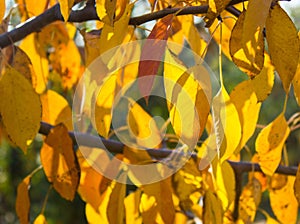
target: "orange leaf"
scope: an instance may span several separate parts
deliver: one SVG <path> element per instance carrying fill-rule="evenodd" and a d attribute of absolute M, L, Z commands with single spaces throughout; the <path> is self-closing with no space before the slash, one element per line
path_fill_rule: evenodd
<path fill-rule="evenodd" d="M 145 43 L 142 50 L 140 60 L 138 71 L 138 77 L 150 76 L 145 83 L 145 79 L 138 82 L 139 89 L 141 93 L 144 97 L 147 102 L 148 100 L 148 96 L 151 91 L 153 85 L 154 79 L 154 75 L 156 75 L 158 71 L 162 58 L 164 54 L 166 45 L 166 41 L 159 41 L 162 40 L 166 40 L 169 36 L 171 29 L 171 25 L 175 14 L 170 14 L 162 18 L 159 22 L 158 21 L 152 30 Z"/>
<path fill-rule="evenodd" d="M 48 179 L 53 185 L 56 191 L 64 198 L 68 200 L 73 200 L 76 192 L 79 181 L 79 168 L 77 160 L 74 152 L 71 138 L 69 137 L 67 128 L 63 124 L 59 124 L 59 125 L 53 128 L 45 140 L 45 144 L 43 146 L 41 150 L 41 161 L 46 175 Z"/>
<path fill-rule="evenodd" d="M 23 180 L 18 186 L 17 190 L 16 207 L 16 212 L 18 216 L 19 220 L 21 224 L 25 224 L 29 223 L 29 216 L 30 204 L 29 193 L 28 191 L 30 187 L 30 180 L 31 176 L 27 176 L 27 177 L 23 179 Z"/>

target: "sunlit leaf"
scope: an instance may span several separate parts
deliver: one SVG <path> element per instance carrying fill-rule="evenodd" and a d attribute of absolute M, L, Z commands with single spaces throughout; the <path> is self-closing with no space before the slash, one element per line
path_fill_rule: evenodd
<path fill-rule="evenodd" d="M 64 89 L 70 89 L 77 83 L 81 76 L 83 72 L 83 68 L 81 65 L 81 57 L 77 47 L 74 41 L 73 40 L 69 40 L 66 44 L 60 44 L 52 54 L 50 54 L 49 58 L 52 65 L 55 70 L 60 74 L 62 81 L 62 85 Z M 72 55 L 72 57 L 69 56 Z"/>
<path fill-rule="evenodd" d="M 37 16 L 43 12 L 44 12 L 47 7 L 48 0 L 33 1 L 35 0 L 17 0 L 16 3 L 18 3 L 18 7 L 21 14 L 22 21 L 24 21 L 31 17 L 36 16 Z"/>
<path fill-rule="evenodd" d="M 65 21 L 67 21 L 69 17 L 69 14 L 73 6 L 74 2 L 74 0 L 57 0 L 59 1 L 61 13 Z"/>
<path fill-rule="evenodd" d="M 230 0 L 208 0 L 208 4 L 209 6 L 208 11 L 204 19 L 204 20 L 206 23 L 206 27 L 210 27 L 214 21 L 226 7 L 229 4 Z"/>
<path fill-rule="evenodd" d="M 262 27 L 258 27 L 255 33 L 244 33 L 245 27 L 245 20 L 247 12 L 243 11 L 238 18 L 234 27 L 231 34 L 229 49 L 230 47 L 230 54 L 234 63 L 244 72 L 248 74 L 252 78 L 256 75 L 260 73 L 263 67 L 264 63 L 264 42 L 263 38 Z"/>
<path fill-rule="evenodd" d="M 267 175 L 272 176 L 279 164 L 281 160 L 282 149 L 289 134 L 290 130 L 283 114 L 280 114 L 278 117 L 264 128 L 261 131 L 257 137 L 255 144 L 256 151 L 258 154 L 259 160 L 259 164 L 263 172 Z"/>
<path fill-rule="evenodd" d="M 37 85 L 36 85 L 35 89 L 37 93 L 42 93 L 45 91 L 48 80 L 49 71 L 48 68 L 48 60 L 44 57 L 41 56 L 38 52 L 35 45 L 36 41 L 36 34 L 31 34 L 29 35 L 23 39 L 19 47 L 27 54 L 31 61 L 33 66 L 34 71 L 37 77 L 36 80 Z"/>
<path fill-rule="evenodd" d="M 277 219 L 282 223 L 296 223 L 298 211 L 298 203 L 296 198 L 294 194 L 293 186 L 294 186 L 295 177 L 291 176 L 288 176 L 288 180 L 287 184 L 280 189 L 274 190 L 270 189 L 270 204 L 273 211 Z"/>
<path fill-rule="evenodd" d="M 203 223 L 206 224 L 219 224 L 223 223 L 223 214 L 222 203 L 218 197 L 210 190 L 208 190 L 205 195 L 204 198 L 204 204 Z"/>
<path fill-rule="evenodd" d="M 174 18 L 174 14 L 169 14 L 157 22 L 153 28 L 146 41 L 142 49 L 139 66 L 138 71 L 138 76 L 139 78 L 143 77 L 147 77 L 147 79 L 139 79 L 138 85 L 141 93 L 147 103 L 148 98 L 153 86 L 154 78 L 156 76 L 164 54 L 166 46 L 166 41 L 170 34 L 171 30 L 171 25 Z M 154 60 L 148 60 L 152 58 Z"/>
<path fill-rule="evenodd" d="M 243 189 L 242 193 L 239 200 L 239 218 L 243 220 L 246 223 L 253 222 L 259 205 L 261 200 L 261 187 L 260 183 L 257 179 L 253 178 L 248 183 Z"/>
<path fill-rule="evenodd" d="M 124 13 L 121 18 L 112 25 L 107 23 L 105 23 L 101 32 L 100 38 L 98 44 L 99 44 L 100 54 L 101 54 L 121 44 L 128 31 L 128 25 L 131 13 L 133 6 L 133 4 L 128 4 Z M 107 0 L 106 2 L 111 2 Z"/>
<path fill-rule="evenodd" d="M 271 56 L 271 59 L 282 81 L 285 92 L 288 93 L 289 91 L 290 85 L 295 75 L 298 63 L 299 58 L 300 46 L 300 42 L 297 34 L 297 30 L 293 22 L 289 17 L 285 11 L 277 4 L 270 10 L 270 12 L 266 22 L 266 36 L 268 44 L 268 48 Z"/>
<path fill-rule="evenodd" d="M 31 177 L 29 176 L 23 179 L 23 180 L 18 186 L 17 190 L 16 207 L 16 212 L 20 222 L 20 224 L 28 224 L 29 222 L 29 221 L 30 201 L 29 196 L 30 181 Z"/>
<path fill-rule="evenodd" d="M 142 224 L 142 218 L 140 213 L 139 212 L 139 207 L 140 201 L 141 191 L 142 190 L 138 189 L 137 190 L 133 192 L 126 196 L 125 200 L 124 200 L 126 216 L 126 223 L 138 224 Z"/>
<path fill-rule="evenodd" d="M 240 141 L 235 151 L 236 154 L 242 149 L 249 139 L 253 134 L 255 130 L 258 119 L 259 114 L 261 105 L 258 101 L 254 89 L 250 80 L 246 80 L 237 85 L 230 94 L 230 98 L 237 110 L 241 127 L 241 133 L 242 133 Z"/>
<path fill-rule="evenodd" d="M 259 74 L 257 75 L 252 79 L 251 80 L 254 91 L 257 97 L 258 102 L 261 102 L 265 100 L 271 93 L 274 83 L 275 76 L 274 73 L 274 67 L 271 63 L 271 61 L 269 55 L 265 53 L 264 67 L 263 68 Z"/>
<path fill-rule="evenodd" d="M 7 68 L 5 72 L 0 81 L 0 94 L 1 98 L 0 105 L 0 112 L 4 126 L 8 135 L 10 139 L 26 153 L 27 151 L 27 146 L 34 138 L 38 132 L 40 126 L 41 114 L 41 104 L 38 96 L 27 79 L 17 71 L 12 68 Z"/>
<path fill-rule="evenodd" d="M 144 223 L 150 223 L 154 222 L 159 223 L 173 223 L 174 218 L 175 214 L 175 211 L 172 199 L 172 192 L 169 178 L 158 182 L 147 185 L 142 186 L 142 191 L 140 206 L 140 210 Z"/>
<path fill-rule="evenodd" d="M 165 90 L 169 112 L 170 120 L 175 132 L 182 140 L 186 145 L 192 146 L 193 142 L 201 136 L 204 130 L 210 109 L 209 101 L 211 100 L 211 94 L 208 90 L 210 85 L 210 80 L 204 79 L 203 76 L 209 76 L 206 68 L 202 65 L 198 65 L 188 70 L 182 65 L 167 51 L 165 56 L 164 71 L 164 80 Z"/>
<path fill-rule="evenodd" d="M 98 16 L 103 22 L 112 26 L 114 25 L 114 20 L 116 5 L 117 0 L 96 0 L 96 11 Z"/>
<path fill-rule="evenodd" d="M 233 169 L 227 161 L 225 161 L 221 164 L 218 160 L 215 159 L 212 163 L 213 167 L 213 172 L 215 179 L 216 191 L 219 199 L 221 200 L 223 209 L 225 211 L 229 208 L 234 201 L 236 192 L 235 191 L 235 177 Z"/>
<path fill-rule="evenodd" d="M 51 129 L 51 130 L 45 141 L 41 150 L 41 161 L 46 175 L 49 182 L 53 183 L 54 189 L 64 198 L 68 200 L 73 200 L 78 186 L 79 180 L 79 168 L 76 156 L 73 147 L 72 141 L 68 134 L 67 128 L 62 124 L 61 124 Z"/>
<path fill-rule="evenodd" d="M 155 119 L 154 119 L 137 103 L 132 100 L 130 100 L 129 107 L 129 111 L 128 115 L 127 120 L 130 130 L 129 130 L 134 139 L 136 140 L 137 144 L 143 147 L 148 148 L 157 148 L 161 145 L 162 137 L 156 123 Z"/>
<path fill-rule="evenodd" d="M 300 56 L 299 58 L 298 64 L 297 68 L 296 73 L 293 80 L 293 85 L 294 93 L 296 100 L 299 106 L 300 104 Z M 298 37 L 300 40 L 300 30 L 298 33 Z"/>
<path fill-rule="evenodd" d="M 78 187 L 78 192 L 81 197 L 84 201 L 95 209 L 97 209 L 99 206 L 101 202 L 100 197 L 101 196 L 100 189 L 100 185 L 103 178 L 102 174 L 93 168 L 91 161 L 82 156 L 80 149 L 77 152 L 78 164 L 79 162 L 81 172 L 80 173 L 80 181 Z M 97 154 L 102 152 L 98 149 L 95 149 L 93 152 L 97 155 L 92 155 L 94 156 L 98 156 Z"/>
<path fill-rule="evenodd" d="M 63 123 L 68 129 L 69 130 L 73 130 L 72 116 L 72 112 L 70 107 L 66 99 L 56 92 L 52 90 L 47 90 L 47 92 L 46 92 L 40 96 L 40 97 L 42 104 L 42 119 L 43 121 L 53 125 L 58 125 L 56 124 Z"/>
<path fill-rule="evenodd" d="M 39 214 L 35 220 L 34 220 L 33 224 L 47 224 L 47 222 L 45 216 L 43 214 Z"/>
<path fill-rule="evenodd" d="M 268 187 L 268 183 L 269 179 L 268 178 L 264 173 L 260 172 L 250 172 L 249 175 L 249 180 L 250 180 L 254 178 L 260 182 L 261 187 L 261 191 L 264 192 Z M 260 162 L 259 161 L 258 155 L 259 154 L 255 153 L 252 158 L 251 161 L 251 162 L 256 163 Z"/>
<path fill-rule="evenodd" d="M 219 158 L 221 159 L 221 163 L 231 157 L 239 144 L 241 137 L 241 126 L 238 112 L 233 102 L 227 92 L 224 86 L 222 86 L 218 93 L 213 100 L 213 110 L 216 133 L 217 146 L 219 150 Z"/>
<path fill-rule="evenodd" d="M 0 20 L 1 22 L 5 14 L 6 4 L 5 5 L 5 0 L 0 0 Z"/>
<path fill-rule="evenodd" d="M 99 41 L 101 32 L 99 30 L 95 30 L 88 32 L 84 31 L 86 30 L 81 30 L 80 32 L 84 39 L 85 45 L 84 44 L 85 50 L 85 63 L 87 67 L 94 59 L 96 59 L 99 55 L 100 57 Z"/>

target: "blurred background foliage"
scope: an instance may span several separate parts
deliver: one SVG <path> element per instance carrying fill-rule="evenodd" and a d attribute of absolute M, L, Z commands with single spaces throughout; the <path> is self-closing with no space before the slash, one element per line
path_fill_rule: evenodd
<path fill-rule="evenodd" d="M 4 140 L 1 141 L 0 150 L 0 223 L 19 223 L 15 211 L 15 204 L 17 187 L 21 180 L 40 165 L 39 154 L 43 136 L 38 135 L 36 139 L 31 145 L 26 155 L 19 149 L 11 146 Z M 78 194 L 72 203 L 63 199 L 52 189 L 50 192 L 45 211 L 45 215 L 49 224 L 56 223 L 87 223 L 85 216 L 85 206 Z M 263 104 L 258 123 L 264 125 L 270 122 L 281 112 L 285 97 L 285 93 L 277 75 L 275 75 L 275 83 L 271 94 Z M 50 185 L 47 180 L 43 171 L 41 169 L 33 176 L 30 190 L 31 208 L 30 213 L 32 221 L 40 212 L 42 207 Z M 224 83 L 229 93 L 239 82 L 247 79 L 247 75 L 241 72 L 230 60 L 223 56 L 223 69 Z M 300 149 L 300 129 L 292 132 L 287 141 L 287 148 L 289 165 L 293 165 L 297 166 L 300 161 L 299 151 Z M 209 46 L 207 55 L 205 59 L 206 62 L 217 75 L 218 73 L 218 46 L 212 41 Z M 284 7 L 293 19 L 298 29 L 300 28 L 300 4 L 295 5 L 289 2 L 285 2 Z M 248 143 L 249 150 L 243 150 L 241 154 L 241 160 L 248 161 L 251 159 L 251 155 L 255 153 L 254 141 L 260 129 L 257 129 L 255 134 Z M 286 117 L 287 119 L 299 110 L 291 90 L 287 106 Z M 71 102 L 72 96 L 72 91 L 65 93 L 53 78 L 51 84 L 53 89 L 61 94 Z M 262 199 L 260 206 L 274 217 L 271 211 L 268 199 L 268 192 L 265 192 Z M 203 28 L 204 24 L 200 18 L 197 26 L 201 32 L 207 35 L 207 30 Z M 159 107 L 155 107 L 152 112 L 156 115 L 163 115 L 167 114 Z M 13 16 L 12 22 L 15 26 L 20 21 L 16 12 Z M 142 4 L 146 10 L 145 1 L 140 0 L 136 7 L 141 7 Z M 79 32 L 77 36 L 79 46 L 83 44 Z M 7 7 L 10 8 L 14 2 L 8 1 Z M 141 9 L 139 8 L 132 16 L 136 16 Z M 146 35 L 142 29 L 140 36 Z M 263 217 L 258 214 L 257 220 Z M 88 27 L 90 23 L 83 25 Z M 155 23 L 149 23 L 150 27 Z M 245 176 L 245 182 L 247 177 Z"/>

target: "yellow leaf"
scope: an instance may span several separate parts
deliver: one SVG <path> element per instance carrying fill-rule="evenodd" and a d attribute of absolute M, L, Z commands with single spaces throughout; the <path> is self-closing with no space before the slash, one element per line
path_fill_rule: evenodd
<path fill-rule="evenodd" d="M 56 125 L 60 123 L 64 123 L 64 124 L 70 131 L 73 130 L 72 117 L 72 112 L 70 107 L 66 99 L 56 92 L 52 90 L 48 90 L 48 91 L 41 95 L 40 97 L 42 104 L 42 120 L 52 125 Z"/>
<path fill-rule="evenodd" d="M 41 93 L 45 91 L 48 80 L 49 71 L 48 66 L 48 60 L 44 57 L 40 56 L 40 55 L 37 50 L 35 45 L 36 41 L 36 34 L 30 34 L 22 40 L 21 45 L 20 43 L 20 48 L 27 54 L 31 61 L 33 66 L 34 72 L 36 75 L 36 85 L 35 90 L 37 93 Z"/>
<path fill-rule="evenodd" d="M 223 213 L 222 204 L 219 198 L 210 190 L 208 190 L 205 195 L 204 200 L 204 204 L 203 223 L 206 224 L 219 224 L 223 223 Z"/>
<path fill-rule="evenodd" d="M 160 145 L 162 140 L 162 136 L 160 135 L 160 131 L 157 126 L 155 119 L 151 116 L 137 103 L 130 99 L 129 100 L 129 112 L 127 117 L 127 121 L 130 131 L 129 129 L 130 134 L 136 142 L 138 146 L 141 146 L 145 148 L 158 148 Z"/>
<path fill-rule="evenodd" d="M 100 54 L 104 53 L 104 52 L 121 44 L 123 40 L 127 33 L 129 20 L 130 19 L 131 11 L 133 7 L 133 4 L 129 4 L 126 6 L 126 10 L 122 16 L 119 20 L 115 22 L 113 26 L 110 24 L 105 23 L 100 35 L 99 44 Z M 105 2 L 109 2 L 111 1 L 107 1 Z"/>
<path fill-rule="evenodd" d="M 268 44 L 268 48 L 271 56 L 271 59 L 282 81 L 285 92 L 288 93 L 289 91 L 290 85 L 295 75 L 299 59 L 300 45 L 299 39 L 297 35 L 297 30 L 293 22 L 282 8 L 277 4 L 270 10 L 266 23 L 266 36 Z"/>
<path fill-rule="evenodd" d="M 113 105 L 116 88 L 116 82 L 117 76 L 118 75 L 114 74 L 107 77 L 103 80 L 103 84 L 100 87 L 96 102 L 95 109 L 95 125 L 98 133 L 102 136 L 106 138 L 107 138 L 109 133 L 111 124 L 112 116 L 112 112 L 111 110 Z"/>
<path fill-rule="evenodd" d="M 30 186 L 30 176 L 25 177 L 23 180 L 18 186 L 17 190 L 16 207 L 16 212 L 20 222 L 20 224 L 28 224 L 29 222 L 29 214 L 30 206 L 29 191 L 28 193 Z"/>
<path fill-rule="evenodd" d="M 67 128 L 63 124 L 59 124 L 59 125 L 52 128 L 49 134 L 46 138 L 43 146 L 41 150 L 41 161 L 46 175 L 49 182 L 53 183 L 54 189 L 64 198 L 68 200 L 73 200 L 78 186 L 79 180 L 79 168 L 76 156 L 74 152 L 71 138 L 69 136 Z"/>
<path fill-rule="evenodd" d="M 44 12 L 47 7 L 48 1 L 46 0 L 35 1 L 33 0 L 17 0 L 16 2 L 20 11 L 22 17 L 22 21 L 24 21 L 31 17 L 40 15 L 40 14 Z"/>
<path fill-rule="evenodd" d="M 126 216 L 126 223 L 138 224 L 142 224 L 142 218 L 139 212 L 139 207 L 140 201 L 141 191 L 142 190 L 138 189 L 137 190 L 133 192 L 126 196 L 125 200 L 124 200 Z"/>
<path fill-rule="evenodd" d="M 297 68 L 296 73 L 293 80 L 293 85 L 294 93 L 296 100 L 299 106 L 300 104 L 300 56 L 299 58 L 298 64 Z M 300 40 L 300 30 L 298 33 L 298 37 Z"/>
<path fill-rule="evenodd" d="M 52 54 L 50 54 L 49 58 L 53 67 L 60 75 L 62 79 L 62 85 L 64 89 L 70 89 L 77 83 L 81 76 L 83 72 L 83 68 L 81 65 L 81 57 L 77 47 L 74 41 L 73 40 L 69 40 L 66 44 L 60 44 Z M 72 57 L 69 56 L 72 55 Z"/>
<path fill-rule="evenodd" d="M 185 16 L 181 16 L 177 17 L 181 23 L 183 32 L 184 37 L 185 36 L 187 41 L 191 47 L 192 50 L 197 54 L 201 56 L 202 56 L 207 44 L 203 38 L 200 35 L 197 29 L 194 24 L 194 19 L 193 15 L 183 15 Z"/>
<path fill-rule="evenodd" d="M 190 197 L 193 193 L 197 192 L 201 192 L 203 186 L 202 177 L 200 172 L 198 169 L 197 165 L 194 160 L 188 160 L 188 162 L 179 171 L 175 173 L 172 179 L 172 184 L 174 191 L 174 192 L 180 201 L 179 204 L 181 208 L 185 211 L 187 211 L 191 210 L 194 205 L 197 204 L 201 194 L 198 199 L 195 203 L 194 202 Z"/>
<path fill-rule="evenodd" d="M 107 216 L 109 223 L 123 224 L 125 219 L 125 211 L 124 202 L 126 191 L 126 184 L 118 183 L 116 183 L 112 191 L 107 207 Z"/>
<path fill-rule="evenodd" d="M 290 128 L 288 127 L 287 123 L 283 114 L 280 114 L 278 117 L 264 128 L 261 131 L 257 137 L 255 144 L 256 151 L 258 155 L 259 164 L 263 172 L 267 175 L 272 176 L 277 168 L 281 160 L 282 148 L 290 132 Z"/>
<path fill-rule="evenodd" d="M 10 65 L 20 73 L 27 79 L 31 82 L 33 87 L 36 88 L 37 84 L 37 78 L 35 73 L 33 69 L 33 66 L 30 59 L 25 52 L 18 47 L 16 46 L 15 45 L 12 49 L 12 57 L 10 61 Z"/>
<path fill-rule="evenodd" d="M 263 67 L 264 63 L 264 42 L 263 38 L 262 27 L 258 27 L 255 31 L 255 33 L 250 33 L 244 32 L 245 28 L 245 20 L 247 12 L 243 11 L 238 18 L 234 27 L 231 34 L 229 47 L 230 49 L 230 54 L 234 63 L 244 72 L 248 74 L 252 79 L 255 75 L 259 74 Z"/>
<path fill-rule="evenodd" d="M 208 4 L 209 6 L 208 11 L 204 19 L 204 20 L 206 23 L 206 27 L 210 27 L 214 21 L 226 7 L 229 4 L 230 0 L 208 0 Z"/>
<path fill-rule="evenodd" d="M 22 75 L 18 72 L 12 68 L 7 68 L 5 72 L 0 81 L 0 95 L 2 100 L 0 102 L 0 112 L 4 126 L 8 135 L 10 139 L 26 153 L 27 149 L 27 144 L 32 141 L 38 132 L 40 126 L 41 114 L 41 104 L 38 96 L 27 79 Z"/>
<path fill-rule="evenodd" d="M 266 190 L 268 187 L 268 183 L 269 179 L 268 178 L 264 173 L 260 172 L 250 172 L 249 175 L 249 179 L 250 181 L 253 177 L 254 178 L 260 182 L 261 186 L 261 190 L 262 192 Z M 251 162 L 255 163 L 259 162 L 257 153 L 255 153 L 252 158 L 251 161 Z"/>
<path fill-rule="evenodd" d="M 279 222 L 271 217 L 270 216 L 267 212 L 261 209 L 260 208 L 261 213 L 266 217 L 266 224 L 279 224 Z"/>
<path fill-rule="evenodd" d="M 211 98 L 211 94 L 208 90 L 210 86 L 210 81 L 203 78 L 204 77 L 209 77 L 208 71 L 206 69 L 203 65 L 197 65 L 188 70 L 183 66 L 167 51 L 165 56 L 164 71 L 164 79 L 165 91 L 168 105 L 170 120 L 175 132 L 185 144 L 191 147 L 194 147 L 194 141 L 200 137 L 204 130 L 210 109 L 210 105 L 209 102 Z"/>
<path fill-rule="evenodd" d="M 250 80 L 246 80 L 237 85 L 230 94 L 230 98 L 237 110 L 241 127 L 241 134 L 242 132 L 241 138 L 239 144 L 235 150 L 236 155 L 242 149 L 249 139 L 253 134 L 255 130 L 258 119 L 259 114 L 261 105 L 258 101 L 256 95 L 254 91 L 253 84 Z"/>
<path fill-rule="evenodd" d="M 47 222 L 45 216 L 43 214 L 39 214 L 36 219 L 35 219 L 33 224 L 47 224 Z"/>
<path fill-rule="evenodd" d="M 288 181 L 288 176 L 286 175 L 276 173 L 275 172 L 269 181 L 269 188 L 272 190 L 276 190 L 280 189 L 286 185 Z"/>
<path fill-rule="evenodd" d="M 265 100 L 270 94 L 272 90 L 274 83 L 274 77 L 275 79 L 274 72 L 274 67 L 271 63 L 271 61 L 269 55 L 265 53 L 264 67 L 263 68 L 259 74 L 257 75 L 252 79 L 251 80 L 254 91 L 256 94 L 258 102 L 261 102 Z"/>
<path fill-rule="evenodd" d="M 99 18 L 101 20 L 106 24 L 113 26 L 114 24 L 114 19 L 116 7 L 116 0 L 96 0 L 96 11 Z"/>
<path fill-rule="evenodd" d="M 6 6 L 5 1 L 6 0 L 0 0 L 0 20 L 1 22 L 4 17 L 5 13 Z"/>
<path fill-rule="evenodd" d="M 79 162 L 81 172 L 80 173 L 80 180 L 78 188 L 78 192 L 84 201 L 95 209 L 97 209 L 99 206 L 101 202 L 100 198 L 101 194 L 99 188 L 100 190 L 100 185 L 103 178 L 102 174 L 99 171 L 95 170 L 92 166 L 92 161 L 91 161 L 87 159 L 82 155 L 80 150 L 77 151 L 78 164 Z M 93 153 L 97 154 L 101 152 L 99 149 L 94 149 Z"/>
<path fill-rule="evenodd" d="M 273 211 L 277 219 L 282 223 L 296 223 L 298 212 L 298 203 L 296 198 L 294 194 L 293 186 L 294 186 L 295 177 L 291 176 L 288 176 L 288 181 L 286 185 L 280 189 L 276 190 L 274 190 L 270 189 L 270 204 Z"/>
<path fill-rule="evenodd" d="M 57 0 L 59 1 L 61 13 L 65 21 L 67 21 L 69 17 L 69 14 L 73 6 L 74 2 L 74 0 Z"/>
<path fill-rule="evenodd" d="M 144 223 L 173 223 L 175 215 L 175 211 L 172 198 L 172 191 L 170 183 L 170 179 L 166 179 L 152 184 L 142 186 L 142 191 L 140 206 L 140 210 Z"/>
<path fill-rule="evenodd" d="M 95 30 L 88 32 L 84 31 L 86 30 L 81 30 L 80 32 L 83 37 L 85 44 L 85 62 L 86 66 L 87 66 L 95 59 L 99 56 L 100 56 L 99 40 L 100 36 L 100 32 L 99 30 Z"/>
<path fill-rule="evenodd" d="M 257 210 L 261 200 L 261 187 L 260 183 L 257 179 L 253 178 L 253 179 L 249 181 L 247 185 L 244 187 L 241 195 L 239 201 L 239 218 L 241 219 L 246 223 L 252 223 L 254 220 L 256 213 Z"/>
<path fill-rule="evenodd" d="M 221 163 L 231 157 L 239 144 L 241 137 L 241 126 L 238 112 L 236 108 L 226 90 L 224 86 L 222 86 L 218 93 L 213 100 L 213 111 L 214 119 L 216 130 L 216 134 L 217 146 L 219 150 L 219 158 Z"/>
<path fill-rule="evenodd" d="M 298 202 L 299 205 L 300 203 L 300 166 L 299 164 L 298 168 L 295 181 L 294 184 L 294 193 Z"/>
<path fill-rule="evenodd" d="M 212 163 L 213 167 L 213 172 L 215 179 L 216 190 L 218 197 L 222 202 L 222 206 L 224 211 L 226 211 L 231 205 L 234 201 L 235 197 L 235 177 L 234 172 L 230 164 L 226 161 L 225 161 L 221 164 L 219 160 L 214 159 Z"/>

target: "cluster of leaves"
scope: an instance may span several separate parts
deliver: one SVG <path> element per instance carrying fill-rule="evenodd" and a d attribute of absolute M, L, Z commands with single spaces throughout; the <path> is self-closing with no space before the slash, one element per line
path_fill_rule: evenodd
<path fill-rule="evenodd" d="M 242 223 L 253 222 L 260 203 L 262 191 L 269 191 L 270 203 L 277 220 L 270 217 L 265 211 L 260 209 L 270 223 L 296 223 L 300 190 L 300 169 L 295 177 L 276 174 L 276 169 L 281 163 L 287 164 L 285 143 L 291 132 L 299 128 L 300 114 L 296 113 L 287 122 L 285 115 L 287 101 L 292 86 L 298 105 L 300 105 L 300 69 L 299 62 L 300 42 L 295 25 L 277 1 L 268 0 L 264 1 L 254 0 L 233 7 L 239 16 L 235 17 L 227 11 L 230 0 L 176 1 L 169 4 L 163 1 L 149 1 L 152 12 L 177 6 L 179 10 L 158 20 L 148 36 L 148 40 L 159 40 L 172 41 L 182 45 L 187 44 L 199 56 L 204 57 L 209 44 L 196 28 L 193 15 L 178 15 L 180 11 L 188 7 L 208 6 L 205 21 L 209 32 L 225 55 L 248 76 L 247 80 L 240 83 L 228 94 L 224 85 L 220 58 L 220 90 L 211 102 L 213 106 L 224 100 L 226 105 L 220 110 L 223 115 L 217 126 L 204 90 L 196 80 L 197 71 L 188 73 L 184 61 L 179 57 L 181 49 L 173 52 L 165 45 L 154 46 L 156 42 L 146 42 L 139 52 L 141 58 L 152 49 L 160 49 L 155 56 L 169 62 L 161 64 L 156 61 L 145 61 L 134 63 L 116 71 L 103 85 L 96 101 L 94 126 L 102 137 L 108 139 L 115 134 L 111 129 L 112 113 L 111 109 L 116 95 L 123 86 L 140 77 L 156 75 L 163 65 L 163 77 L 172 80 L 185 90 L 197 110 L 186 108 L 189 118 L 183 127 L 177 109 L 187 100 L 175 86 L 165 86 L 165 94 L 171 98 L 176 97 L 176 106 L 167 103 L 167 108 L 172 132 L 165 138 L 156 124 L 149 126 L 153 116 L 137 103 L 132 103 L 127 121 L 138 146 L 160 150 L 163 142 L 176 141 L 179 137 L 186 145 L 193 138 L 200 138 L 205 131 L 208 135 L 201 146 L 196 147 L 197 158 L 188 161 L 185 166 L 169 178 L 153 184 L 140 185 L 136 176 L 130 180 L 137 186 L 130 190 L 128 186 L 107 178 L 93 168 L 91 164 L 98 162 L 104 152 L 94 148 L 90 158 L 84 157 L 80 151 L 76 152 L 69 134 L 73 129 L 71 108 L 65 97 L 66 93 L 73 93 L 84 69 L 95 59 L 108 50 L 125 43 L 139 39 L 135 31 L 141 28 L 128 25 L 135 4 L 125 0 L 100 1 L 95 0 L 95 9 L 100 21 L 95 21 L 97 30 L 89 31 L 82 29 L 79 35 L 74 24 L 60 21 L 49 24 L 40 31 L 26 36 L 19 45 L 11 45 L 1 50 L 0 108 L 1 122 L 1 136 L 6 138 L 26 153 L 29 144 L 35 139 L 42 121 L 55 126 L 44 139 L 40 154 L 41 166 L 36 170 L 43 169 L 51 186 L 66 200 L 73 200 L 77 191 L 86 204 L 86 216 L 89 223 L 185 223 L 190 216 L 202 219 L 204 223 L 231 223 L 235 221 Z M 275 70 L 280 78 L 287 97 L 277 118 L 261 129 L 255 141 L 255 153 L 251 162 L 258 162 L 263 173 L 251 172 L 241 194 L 237 195 L 235 171 L 227 160 L 240 161 L 240 153 L 254 133 L 263 102 L 271 92 L 274 82 Z M 34 171 L 21 182 L 17 190 L 16 210 L 21 223 L 29 223 L 30 201 L 29 197 L 30 181 Z M 17 0 L 21 22 L 41 14 L 57 1 L 42 0 L 34 3 L 28 0 Z M 125 146 L 122 154 L 116 154 L 114 158 L 132 164 L 157 163 L 148 153 L 142 153 Z M 75 1 L 59 0 L 62 17 L 67 21 Z M 209 150 L 215 150 L 217 156 L 200 172 L 198 163 Z M 140 91 L 147 96 L 153 91 L 154 79 L 145 86 L 140 86 Z M 76 34 L 84 38 L 84 52 L 82 55 L 74 39 Z M 33 223 L 46 223 L 45 205 Z M 105 169 L 114 171 L 116 177 L 123 167 L 116 167 L 113 161 Z M 225 133 L 221 143 L 216 133 L 210 133 L 212 126 L 216 126 L 219 133 Z M 7 32 L 9 17 L 2 20 L 1 32 Z M 133 52 L 122 52 L 122 56 L 130 62 Z M 4 17 L 5 1 L 1 0 L 0 19 Z M 118 58 L 118 51 L 108 64 L 113 65 Z M 152 100 L 145 96 L 146 105 Z M 200 121 L 200 129 L 193 125 Z M 150 140 L 139 141 L 150 135 Z M 207 72 L 204 67 L 200 66 L 201 72 Z M 234 216 L 234 210 L 238 210 L 238 217 Z"/>

